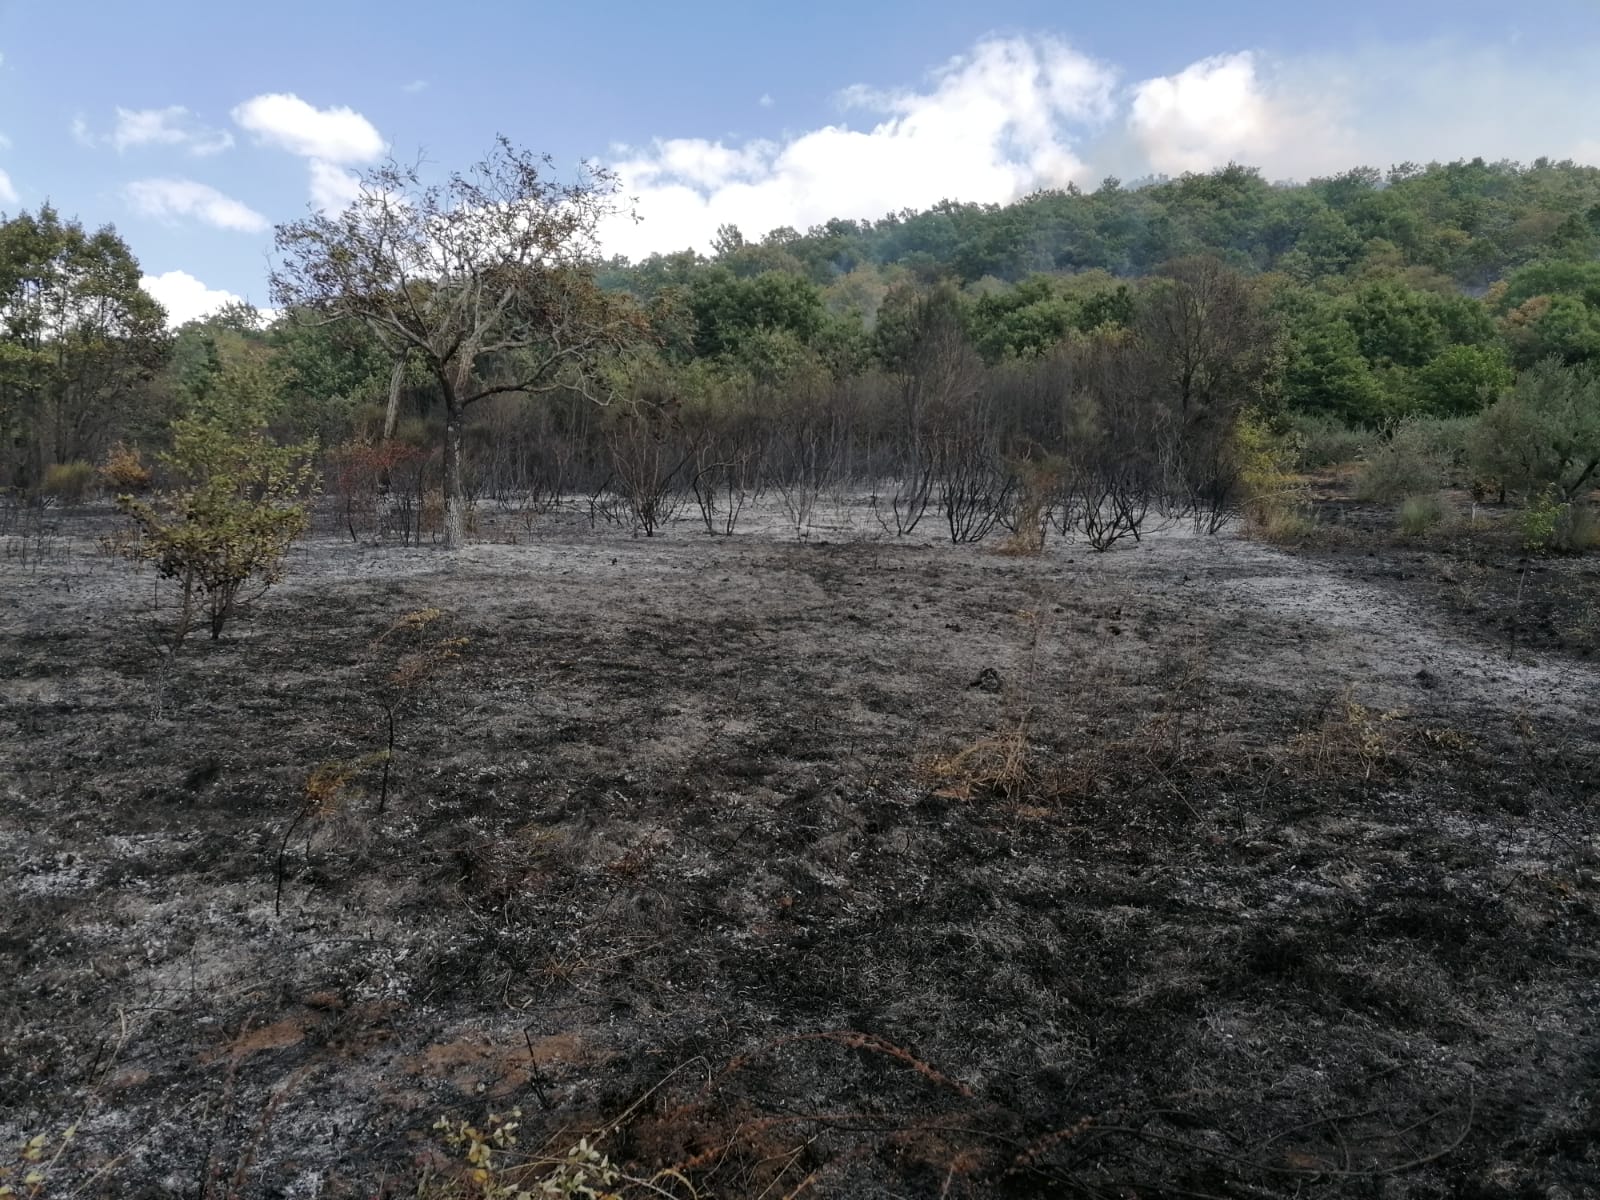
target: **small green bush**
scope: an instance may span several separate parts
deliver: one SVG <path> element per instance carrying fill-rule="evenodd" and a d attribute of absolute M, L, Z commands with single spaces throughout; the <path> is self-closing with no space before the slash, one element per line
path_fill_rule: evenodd
<path fill-rule="evenodd" d="M 1284 505 L 1270 509 L 1258 519 L 1257 528 L 1261 539 L 1271 544 L 1288 544 L 1301 542 L 1315 535 L 1319 528 L 1314 512 L 1305 506 Z"/>
<path fill-rule="evenodd" d="M 1304 483 L 1293 475 L 1295 452 L 1292 436 L 1277 435 L 1257 413 L 1245 412 L 1237 421 L 1232 435 L 1231 458 L 1237 472 L 1245 517 L 1253 524 L 1264 528 L 1281 513 L 1304 506 L 1306 498 Z"/>
<path fill-rule="evenodd" d="M 1548 489 L 1531 499 L 1518 516 L 1523 536 L 1524 547 L 1531 552 L 1553 554 L 1575 554 L 1600 547 L 1600 523 L 1591 505 L 1581 501 L 1563 501 L 1555 489 Z"/>
<path fill-rule="evenodd" d="M 1421 536 L 1443 524 L 1448 514 L 1448 509 L 1442 497 L 1437 493 L 1409 497 L 1401 503 L 1397 516 L 1397 526 L 1402 533 L 1410 537 Z"/>
<path fill-rule="evenodd" d="M 1297 467 L 1302 470 L 1311 470 L 1359 461 L 1368 451 L 1373 439 L 1372 433 L 1350 427 L 1333 417 L 1301 413 L 1291 417 L 1289 423 L 1289 438 L 1296 451 Z"/>
<path fill-rule="evenodd" d="M 1412 447 L 1391 441 L 1375 449 L 1364 462 L 1356 480 L 1356 496 L 1361 500 L 1385 503 L 1398 501 L 1410 496 L 1430 494 L 1440 489 L 1444 482 L 1444 472 L 1438 460 Z"/>
<path fill-rule="evenodd" d="M 269 438 L 266 428 L 271 389 L 263 373 L 247 362 L 225 366 L 211 394 L 191 413 L 172 423 L 172 449 L 161 457 L 174 488 L 147 500 L 127 494 L 118 497 L 119 506 L 141 535 L 127 546 L 128 554 L 155 562 L 161 576 L 180 583 L 182 603 L 172 643 L 174 650 L 186 638 L 198 606 L 203 603 L 214 640 L 235 613 L 243 587 L 252 580 L 263 590 L 279 578 L 289 546 L 309 528 L 309 504 L 315 495 L 314 443 L 283 446 Z"/>
<path fill-rule="evenodd" d="M 1468 437 L 1474 423 L 1470 418 L 1416 418 L 1400 423 L 1386 441 L 1373 448 L 1367 457 L 1357 478 L 1357 495 L 1360 499 L 1379 502 L 1395 502 L 1414 496 L 1427 496 L 1458 482 L 1464 472 Z"/>
<path fill-rule="evenodd" d="M 38 492 L 43 498 L 64 504 L 79 504 L 84 500 L 96 480 L 97 470 L 92 464 L 80 461 L 52 464 L 47 467 Z"/>
<path fill-rule="evenodd" d="M 1417 417 L 1404 422 L 1395 432 L 1395 436 L 1438 462 L 1450 486 L 1458 485 L 1466 476 L 1468 461 L 1468 444 L 1478 420 L 1474 417 Z"/>

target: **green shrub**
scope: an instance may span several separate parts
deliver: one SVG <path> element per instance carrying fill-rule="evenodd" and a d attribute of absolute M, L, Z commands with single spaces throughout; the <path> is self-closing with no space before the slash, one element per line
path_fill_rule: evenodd
<path fill-rule="evenodd" d="M 263 588 L 278 579 L 288 547 L 309 528 L 307 501 L 314 493 L 313 444 L 281 446 L 267 437 L 265 413 L 269 391 L 262 378 L 248 366 L 224 368 L 212 393 L 198 411 L 173 423 L 173 447 L 162 459 L 176 489 L 144 501 L 125 494 L 117 502 L 143 535 L 130 546 L 129 553 L 155 562 L 162 577 L 178 581 L 183 601 L 172 644 L 179 646 L 190 629 L 197 605 L 203 603 L 214 639 L 236 611 L 241 590 L 252 580 Z"/>
<path fill-rule="evenodd" d="M 38 492 L 43 498 L 65 504 L 78 504 L 82 502 L 95 482 L 97 472 L 92 464 L 80 461 L 52 464 L 47 467 Z"/>
<path fill-rule="evenodd" d="M 1420 536 L 1443 524 L 1449 512 L 1442 497 L 1437 493 L 1408 497 L 1400 506 L 1397 516 L 1397 525 L 1400 531 L 1407 536 Z"/>
<path fill-rule="evenodd" d="M 1566 554 L 1579 553 L 1600 547 L 1600 523 L 1592 507 L 1583 501 L 1563 501 L 1555 489 L 1548 489 L 1531 499 L 1518 516 L 1525 548 L 1534 553 Z"/>
<path fill-rule="evenodd" d="M 1438 462 L 1449 486 L 1457 486 L 1466 477 L 1468 464 L 1468 444 L 1478 421 L 1473 417 L 1416 417 L 1405 422 L 1395 430 L 1395 436 Z"/>
<path fill-rule="evenodd" d="M 1371 432 L 1350 428 L 1334 417 L 1300 413 L 1289 419 L 1289 438 L 1296 451 L 1296 460 L 1299 470 L 1310 470 L 1358 461 L 1365 455 L 1373 439 Z"/>
<path fill-rule="evenodd" d="M 1292 436 L 1276 435 L 1259 415 L 1246 411 L 1237 422 L 1233 434 L 1232 457 L 1238 473 L 1244 514 L 1250 527 L 1268 542 L 1297 540 L 1310 532 L 1312 524 L 1305 486 L 1291 472 L 1296 452 Z"/>
<path fill-rule="evenodd" d="M 1438 459 L 1410 445 L 1391 441 L 1378 447 L 1366 458 L 1356 479 L 1356 496 L 1362 500 L 1387 503 L 1413 496 L 1437 492 L 1445 483 L 1445 471 Z"/>
<path fill-rule="evenodd" d="M 1260 538 L 1270 544 L 1284 544 L 1301 542 L 1316 534 L 1319 527 L 1314 511 L 1304 505 L 1282 505 L 1271 508 L 1260 515 L 1255 522 L 1255 527 Z"/>
<path fill-rule="evenodd" d="M 1533 498 L 1519 515 L 1518 520 L 1522 530 L 1525 548 L 1534 551 L 1542 551 L 1550 549 L 1556 537 L 1563 505 L 1548 491 Z"/>
<path fill-rule="evenodd" d="M 1373 448 L 1367 457 L 1357 478 L 1357 494 L 1360 499 L 1381 502 L 1395 502 L 1414 496 L 1427 496 L 1456 483 L 1464 476 L 1467 457 L 1466 448 L 1475 423 L 1469 418 L 1415 418 L 1399 424 L 1386 441 Z"/>
<path fill-rule="evenodd" d="M 1415 398 L 1425 411 L 1441 414 L 1467 415 L 1476 413 L 1495 400 L 1514 380 L 1503 350 L 1497 346 L 1454 345 L 1446 347 L 1413 375 L 1412 385 Z"/>

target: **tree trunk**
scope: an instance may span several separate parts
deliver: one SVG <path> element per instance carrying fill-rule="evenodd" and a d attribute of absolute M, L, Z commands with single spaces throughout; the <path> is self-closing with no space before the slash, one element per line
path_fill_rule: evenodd
<path fill-rule="evenodd" d="M 1569 502 L 1578 501 L 1586 490 L 1590 480 L 1600 468 L 1600 457 L 1589 462 L 1573 484 L 1565 492 L 1564 499 Z"/>
<path fill-rule="evenodd" d="M 443 493 L 444 497 L 443 542 L 445 550 L 455 550 L 464 545 L 466 521 L 464 490 L 462 484 L 462 430 L 464 422 L 464 410 L 451 397 L 447 397 L 447 408 L 443 462 Z"/>
<path fill-rule="evenodd" d="M 407 360 L 403 354 L 396 358 L 392 372 L 382 435 L 383 442 L 393 439 L 397 423 L 399 405 Z"/>

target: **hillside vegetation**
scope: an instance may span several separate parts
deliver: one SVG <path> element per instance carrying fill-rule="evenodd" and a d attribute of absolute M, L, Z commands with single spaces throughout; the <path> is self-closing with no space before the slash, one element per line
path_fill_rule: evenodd
<path fill-rule="evenodd" d="M 907 477 L 953 438 L 971 445 L 985 470 L 1016 476 L 1016 462 L 1132 455 L 1183 462 L 1179 490 L 1224 487 L 1222 454 L 1242 413 L 1261 419 L 1303 465 L 1375 453 L 1405 422 L 1451 420 L 1447 469 L 1498 498 L 1576 497 L 1595 453 L 1591 362 L 1600 357 L 1600 169 L 1542 160 L 1528 166 L 1478 161 L 1355 171 L 1300 186 L 1274 186 L 1245 166 L 1142 185 L 1039 193 L 1004 207 L 957 204 L 752 238 L 725 226 L 710 256 L 689 252 L 601 262 L 577 229 L 560 230 L 571 263 L 609 298 L 611 351 L 539 377 L 538 391 L 516 387 L 542 343 L 530 334 L 516 349 L 477 353 L 465 368 L 489 395 L 451 427 L 440 374 L 418 349 L 358 318 L 328 323 L 314 296 L 268 323 L 239 306 L 165 334 L 158 309 L 137 287 L 137 261 L 113 229 L 89 233 L 47 208 L 0 224 L 0 485 L 33 498 L 84 489 L 116 451 L 154 456 L 167 448 L 172 422 L 244 377 L 262 394 L 272 435 L 288 443 L 317 438 L 325 463 L 356 471 L 379 443 L 410 472 L 419 500 L 440 487 L 444 445 L 459 435 L 471 495 L 684 492 L 710 460 L 747 462 L 752 486 L 810 474 Z M 1492 410 L 1493 435 L 1473 439 L 1469 425 Z M 556 189 L 539 178 L 529 196 L 547 203 Z M 1430 491 L 1424 476 L 1399 490 Z"/>

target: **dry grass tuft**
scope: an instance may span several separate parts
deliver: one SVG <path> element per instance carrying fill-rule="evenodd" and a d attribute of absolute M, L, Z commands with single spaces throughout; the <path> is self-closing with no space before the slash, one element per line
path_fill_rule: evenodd
<path fill-rule="evenodd" d="M 924 771 L 935 794 L 947 798 L 968 801 L 985 797 L 1016 799 L 1039 790 L 1041 778 L 1032 761 L 1034 756 L 1028 741 L 1026 726 L 1020 726 L 992 736 L 983 738 L 953 753 L 935 756 L 925 764 Z"/>
<path fill-rule="evenodd" d="M 1316 725 L 1296 733 L 1289 743 L 1289 753 L 1303 772 L 1320 780 L 1358 778 L 1364 783 L 1389 778 L 1403 763 L 1403 751 L 1411 739 L 1409 730 L 1402 724 L 1409 715 L 1405 709 L 1375 710 L 1356 701 L 1354 684 L 1345 689 Z"/>

